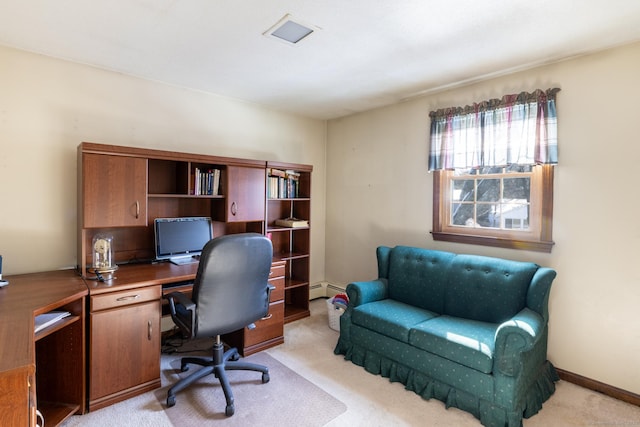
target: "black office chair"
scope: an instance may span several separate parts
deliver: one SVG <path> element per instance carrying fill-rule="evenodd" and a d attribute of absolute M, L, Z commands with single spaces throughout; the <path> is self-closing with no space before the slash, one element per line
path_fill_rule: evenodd
<path fill-rule="evenodd" d="M 247 327 L 255 327 L 254 322 L 266 316 L 268 312 L 271 287 L 268 282 L 272 259 L 272 245 L 270 240 L 260 234 L 252 233 L 243 233 L 223 236 L 212 239 L 204 247 L 202 252 L 191 299 L 178 292 L 170 293 L 164 297 L 168 298 L 172 319 L 187 338 L 215 337 L 212 359 L 187 357 L 181 359 L 181 371 L 187 371 L 189 363 L 204 366 L 196 372 L 178 381 L 168 390 L 167 407 L 175 406 L 175 394 L 206 375 L 213 373 L 220 381 L 226 400 L 225 415 L 230 416 L 234 414 L 234 398 L 225 370 L 250 370 L 262 372 L 262 383 L 266 383 L 270 380 L 268 368 L 264 366 L 240 361 L 237 349 L 233 348 L 225 351 L 220 336 Z"/>

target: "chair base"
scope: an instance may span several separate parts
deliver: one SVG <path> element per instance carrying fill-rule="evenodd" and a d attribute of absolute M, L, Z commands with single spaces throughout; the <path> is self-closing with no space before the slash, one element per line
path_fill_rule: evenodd
<path fill-rule="evenodd" d="M 213 359 L 192 357 L 186 357 L 181 359 L 181 371 L 184 372 L 189 369 L 189 364 L 196 364 L 204 367 L 192 374 L 180 380 L 171 387 L 168 391 L 166 404 L 168 408 L 174 406 L 176 402 L 176 393 L 182 390 L 201 378 L 213 373 L 220 382 L 225 396 L 226 401 L 225 416 L 231 416 L 235 413 L 234 398 L 226 373 L 227 370 L 246 370 L 262 372 L 262 383 L 266 383 L 270 380 L 268 368 L 262 365 L 238 361 L 240 357 L 238 351 L 234 347 L 224 352 L 224 347 L 218 337 L 213 347 Z"/>

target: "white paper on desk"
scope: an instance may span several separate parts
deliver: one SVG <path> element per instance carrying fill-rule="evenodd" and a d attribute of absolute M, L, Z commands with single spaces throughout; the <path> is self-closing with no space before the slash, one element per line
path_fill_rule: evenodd
<path fill-rule="evenodd" d="M 66 317 L 70 316 L 70 312 L 64 311 L 53 311 L 51 312 L 42 314 L 35 317 L 35 333 L 36 333 L 49 326 L 57 322 Z"/>

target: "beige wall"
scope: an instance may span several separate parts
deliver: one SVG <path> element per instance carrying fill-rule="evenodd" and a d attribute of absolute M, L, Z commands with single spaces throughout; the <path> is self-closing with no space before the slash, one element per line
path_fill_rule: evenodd
<path fill-rule="evenodd" d="M 640 203 L 632 176 L 640 151 L 634 102 L 640 98 L 640 43 L 379 109 L 330 122 L 327 136 L 324 122 L 291 116 L 244 102 L 160 84 L 76 64 L 0 47 L 0 254 L 4 255 L 5 275 L 75 266 L 76 202 L 76 146 L 83 141 L 261 159 L 313 164 L 312 243 L 312 283 L 325 279 L 336 285 L 376 277 L 375 246 L 403 244 L 534 261 L 558 270 L 551 297 L 551 329 L 549 357 L 556 366 L 640 394 L 640 371 L 635 368 L 640 350 L 640 324 L 636 315 L 640 301 L 640 276 L 636 268 L 640 235 L 640 224 L 636 219 Z M 554 231 L 555 246 L 551 254 L 545 254 L 433 242 L 429 234 L 431 227 L 431 176 L 427 172 L 428 112 L 439 107 L 464 104 L 517 91 L 561 86 L 558 98 L 560 166 L 556 169 Z M 329 141 L 325 160 L 325 139 Z"/>
<path fill-rule="evenodd" d="M 76 147 L 83 141 L 256 159 L 313 164 L 312 245 L 311 282 L 316 283 L 324 278 L 324 202 L 326 122 L 284 114 L 249 103 L 161 84 L 38 55 L 0 47 L 0 252 L 4 257 L 4 274 L 15 274 L 64 268 L 76 265 Z"/>
<path fill-rule="evenodd" d="M 640 394 L 640 371 L 637 367 L 640 350 L 640 275 L 638 267 L 640 252 L 640 199 L 635 174 L 640 156 L 639 124 L 637 103 L 640 98 L 640 43 L 579 58 L 416 99 L 388 107 L 329 122 L 327 156 L 327 175 L 326 280 L 341 287 L 350 281 L 371 279 L 376 276 L 375 246 L 401 244 L 532 261 L 555 268 L 559 274 L 552 288 L 549 357 L 555 366 Z M 560 163 L 556 170 L 553 231 L 555 246 L 550 254 L 491 248 L 433 241 L 429 233 L 432 222 L 432 177 L 427 171 L 427 153 L 430 111 L 439 108 L 466 104 L 510 93 L 558 86 L 559 149 Z"/>

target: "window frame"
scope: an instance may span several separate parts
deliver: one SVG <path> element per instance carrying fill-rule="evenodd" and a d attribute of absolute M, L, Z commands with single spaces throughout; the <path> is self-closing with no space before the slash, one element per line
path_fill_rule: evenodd
<path fill-rule="evenodd" d="M 517 231 L 466 227 L 450 225 L 448 220 L 451 203 L 451 193 L 450 188 L 454 171 L 440 170 L 433 171 L 433 227 L 431 233 L 434 240 L 496 247 L 514 249 L 527 250 L 550 253 L 554 244 L 552 238 L 553 199 L 554 165 L 535 165 L 532 172 L 531 189 L 529 231 Z"/>

